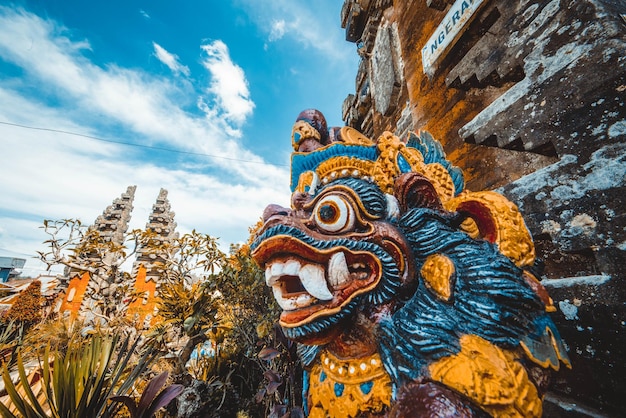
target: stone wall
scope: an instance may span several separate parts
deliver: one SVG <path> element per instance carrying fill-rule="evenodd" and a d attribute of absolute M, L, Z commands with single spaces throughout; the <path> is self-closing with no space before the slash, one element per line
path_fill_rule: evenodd
<path fill-rule="evenodd" d="M 362 60 L 356 77 L 355 93 L 347 97 L 342 110 L 345 122 L 373 138 L 388 129 L 402 136 L 409 130 L 428 130 L 443 143 L 449 158 L 464 170 L 468 190 L 496 189 L 520 206 L 544 266 L 542 280 L 560 310 L 553 315 L 568 346 L 574 369 L 560 372 L 547 399 L 546 416 L 618 416 L 626 405 L 626 293 L 626 132 L 626 2 L 620 0 L 482 1 L 424 0 L 345 0 L 341 17 L 347 40 L 355 43 Z M 478 6 L 457 37 L 425 73 L 422 58 L 422 48 L 438 49 L 428 42 L 432 35 L 445 32 L 439 39 L 453 36 L 446 22 L 446 13 Z"/>

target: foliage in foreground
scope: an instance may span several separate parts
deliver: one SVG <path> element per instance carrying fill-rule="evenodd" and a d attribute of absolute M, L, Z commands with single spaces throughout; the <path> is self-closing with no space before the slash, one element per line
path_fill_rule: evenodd
<path fill-rule="evenodd" d="M 108 296 L 96 300 L 98 325 L 76 322 L 70 327 L 63 321 L 45 320 L 30 327 L 20 348 L 20 381 L 27 382 L 25 363 L 38 356 L 54 361 L 40 365 L 41 383 L 44 387 L 40 393 L 32 393 L 20 384 L 12 385 L 12 401 L 23 409 L 7 413 L 0 405 L 2 416 L 49 417 L 109 417 L 122 408 L 121 404 L 130 405 L 129 411 L 136 416 L 147 411 L 146 403 L 154 389 L 137 403 L 129 397 L 136 392 L 139 373 L 131 366 L 135 360 L 122 353 L 108 356 L 99 351 L 84 348 L 103 338 L 95 336 L 85 341 L 79 334 L 84 330 L 116 332 L 128 332 L 130 323 L 121 320 L 129 297 L 121 297 L 127 290 L 123 284 L 133 280 L 121 268 L 121 262 L 137 252 L 137 247 L 146 246 L 158 257 L 163 274 L 159 290 L 159 320 L 144 336 L 141 344 L 155 356 L 177 357 L 178 367 L 166 366 L 174 373 L 173 380 L 184 385 L 184 392 L 168 406 L 168 416 L 200 416 L 181 415 L 187 393 L 203 398 L 200 407 L 217 417 L 235 416 L 237 412 L 252 417 L 302 416 L 301 401 L 302 373 L 295 351 L 295 344 L 287 340 L 276 323 L 280 310 L 265 283 L 264 273 L 251 258 L 248 245 L 233 246 L 228 256 L 220 251 L 214 238 L 194 231 L 165 243 L 156 239 L 153 232 L 136 230 L 125 235 L 132 248 L 104 242 L 95 230 L 86 230 L 78 221 L 65 220 L 56 222 L 48 221 L 44 226 L 50 251 L 39 254 L 48 265 L 61 264 L 74 271 L 86 271 L 97 281 L 109 283 L 108 289 L 116 289 Z M 209 339 L 215 352 L 187 363 L 193 350 Z M 90 364 L 105 364 L 106 373 L 98 366 L 91 373 L 71 369 L 69 363 Z M 63 385 L 72 386 L 67 395 L 61 396 Z M 143 371 L 149 361 L 142 358 L 139 366 Z M 97 353 L 104 357 L 86 361 Z M 9 364 L 2 374 L 7 376 L 11 368 Z M 118 368 L 119 361 L 127 361 L 123 368 Z M 110 402 L 110 396 L 117 396 L 117 402 Z"/>
<path fill-rule="evenodd" d="M 229 324 L 229 330 L 224 339 L 224 350 L 228 357 L 230 366 L 235 372 L 233 376 L 234 383 L 239 386 L 241 399 L 249 399 L 249 407 L 252 412 L 257 404 L 263 411 L 256 411 L 258 416 L 280 417 L 290 412 L 294 416 L 301 416 L 302 371 L 296 353 L 296 344 L 287 340 L 276 322 L 280 309 L 265 284 L 264 273 L 252 259 L 248 245 L 231 247 L 231 254 L 224 262 L 218 275 L 214 279 L 227 307 L 224 312 L 224 318 Z"/>
<path fill-rule="evenodd" d="M 32 418 L 55 418 L 114 417 L 120 405 L 109 402 L 109 397 L 127 395 L 133 388 L 135 382 L 155 358 L 155 354 L 147 350 L 132 368 L 131 361 L 139 340 L 132 342 L 129 336 L 121 340 L 119 335 L 107 336 L 93 335 L 82 344 L 68 346 L 67 352 L 45 350 L 38 373 L 42 389 L 36 394 L 32 388 L 34 381 L 29 379 L 22 357 L 18 353 L 17 368 L 20 383 L 16 384 L 12 381 L 6 362 L 2 367 L 2 376 L 6 390 L 15 410 L 11 410 L 0 402 L 0 414 L 5 418 L 21 417 Z"/>
<path fill-rule="evenodd" d="M 179 384 L 171 385 L 160 391 L 168 377 L 168 372 L 163 372 L 151 380 L 145 388 L 138 402 L 131 397 L 126 395 L 119 395 L 111 397 L 111 400 L 115 402 L 122 402 L 128 409 L 132 418 L 152 418 L 159 409 L 166 406 L 183 391 L 183 386 Z"/>
<path fill-rule="evenodd" d="M 28 332 L 28 330 L 42 320 L 42 310 L 44 299 L 41 293 L 41 281 L 32 281 L 26 289 L 19 293 L 11 307 L 0 316 L 0 364 L 6 360 L 10 365 L 15 365 L 16 355 L 17 351 L 22 347 L 24 339 Z"/>

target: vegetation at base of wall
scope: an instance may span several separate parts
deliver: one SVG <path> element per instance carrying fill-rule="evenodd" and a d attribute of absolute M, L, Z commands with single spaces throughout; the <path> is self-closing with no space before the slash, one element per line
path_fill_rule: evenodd
<path fill-rule="evenodd" d="M 40 254 L 51 265 L 60 264 L 76 271 L 90 272 L 93 277 L 116 284 L 121 293 L 98 301 L 98 314 L 89 320 L 62 318 L 50 315 L 46 318 L 31 316 L 26 329 L 15 320 L 0 322 L 0 348 L 12 356 L 13 362 L 1 360 L 7 391 L 1 395 L 12 412 L 2 409 L 3 416 L 82 416 L 54 414 L 67 406 L 68 402 L 56 397 L 58 393 L 69 393 L 75 405 L 90 406 L 90 410 L 81 409 L 83 416 L 110 416 L 112 409 L 121 416 L 137 415 L 140 403 L 144 414 L 149 397 L 156 402 L 154 386 L 148 383 L 153 376 L 169 373 L 168 382 L 182 385 L 180 394 L 157 417 L 213 416 L 218 417 L 278 417 L 288 413 L 301 417 L 301 370 L 295 351 L 295 344 L 287 340 L 276 323 L 280 310 L 265 283 L 264 274 L 252 260 L 248 245 L 233 246 L 227 255 L 219 250 L 216 239 L 195 230 L 164 244 L 149 231 L 131 231 L 126 237 L 132 248 L 121 246 L 112 248 L 93 231 L 87 231 L 77 220 L 46 221 L 44 228 L 51 238 L 46 242 L 50 249 Z M 119 284 L 129 280 L 128 273 L 121 271 L 119 262 L 109 257 L 112 250 L 125 259 L 137 252 L 137 245 L 147 246 L 159 256 L 162 273 L 159 289 L 159 313 L 151 328 L 145 329 L 124 317 L 125 307 L 139 296 L 122 297 L 128 290 Z M 108 373 L 98 375 L 72 369 L 64 361 L 89 365 L 97 351 L 97 364 L 107 364 Z M 128 357 L 109 353 L 110 338 L 118 338 L 112 348 L 123 347 Z M 132 347 L 120 346 L 120 335 L 134 335 Z M 137 373 L 117 374 L 119 361 L 125 362 L 125 371 L 140 369 Z M 90 389 L 86 391 L 77 375 L 84 372 Z M 38 388 L 34 376 L 43 387 L 41 392 L 29 394 L 28 387 Z M 109 376 L 109 380 L 96 382 L 98 376 Z M 140 394 L 149 389 L 142 403 Z M 150 353 L 149 361 L 141 357 Z M 211 353 L 201 353 L 209 348 Z M 60 384 L 69 386 L 62 390 Z"/>

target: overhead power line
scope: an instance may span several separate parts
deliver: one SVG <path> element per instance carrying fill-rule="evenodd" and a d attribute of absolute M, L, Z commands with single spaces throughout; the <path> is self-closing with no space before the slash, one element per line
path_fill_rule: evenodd
<path fill-rule="evenodd" d="M 50 128 L 37 127 L 14 123 L 4 121 L 0 121 L 0 124 L 26 129 L 44 131 L 64 134 L 82 137 L 93 140 L 104 142 L 136 147 L 175 153 L 189 155 L 200 156 L 220 159 L 238 162 L 254 164 L 269 165 L 280 167 L 289 167 L 289 165 L 255 161 L 232 158 L 203 153 L 166 148 L 126 142 L 102 138 L 84 134 L 69 131 Z"/>
<path fill-rule="evenodd" d="M 0 248 L 0 252 L 4 252 L 8 254 L 10 253 L 12 255 L 19 255 L 23 256 L 36 257 L 32 254 L 30 254 L 18 252 L 3 248 Z"/>

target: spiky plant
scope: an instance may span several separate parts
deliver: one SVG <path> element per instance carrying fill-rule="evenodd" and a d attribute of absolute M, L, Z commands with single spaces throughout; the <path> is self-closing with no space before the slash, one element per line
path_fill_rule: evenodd
<path fill-rule="evenodd" d="M 11 358 L 15 348 L 19 344 L 21 337 L 21 333 L 23 329 L 21 324 L 17 324 L 12 320 L 5 323 L 0 321 L 0 363 L 7 361 Z"/>
<path fill-rule="evenodd" d="M 81 334 L 86 332 L 85 323 L 79 319 L 72 321 L 65 318 L 59 318 L 44 320 L 30 328 L 24 336 L 23 344 L 21 348 L 21 356 L 26 360 L 43 356 L 45 349 L 49 346 L 51 352 L 67 352 L 69 345 L 80 345 L 84 344 L 84 338 Z"/>
<path fill-rule="evenodd" d="M 12 381 L 7 365 L 3 364 L 2 377 L 13 408 L 0 403 L 0 414 L 5 418 L 21 417 L 32 418 L 58 418 L 113 417 L 119 406 L 108 401 L 112 395 L 126 395 L 131 391 L 135 382 L 155 358 L 155 354 L 149 351 L 145 352 L 133 367 L 129 367 L 139 339 L 131 343 L 130 337 L 125 337 L 120 346 L 120 335 L 102 336 L 97 335 L 90 338 L 82 345 L 70 345 L 65 353 L 46 349 L 40 369 L 43 400 L 40 393 L 35 393 L 30 387 L 25 365 L 18 354 L 17 367 L 20 383 L 16 384 Z"/>

